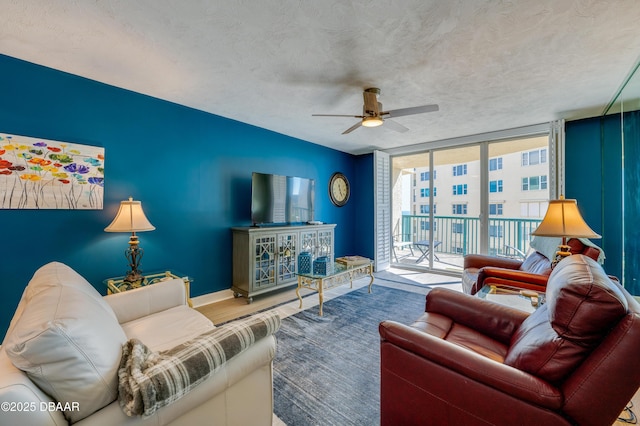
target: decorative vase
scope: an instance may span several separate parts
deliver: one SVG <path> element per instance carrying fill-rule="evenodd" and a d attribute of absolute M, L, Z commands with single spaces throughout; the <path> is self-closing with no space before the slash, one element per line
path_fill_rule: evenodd
<path fill-rule="evenodd" d="M 326 256 L 322 256 L 317 258 L 317 259 L 313 261 L 313 275 L 327 275 L 333 272 L 333 261 Z"/>
<path fill-rule="evenodd" d="M 298 273 L 303 274 L 307 274 L 311 273 L 312 267 L 312 256 L 310 252 L 301 252 L 298 257 Z"/>

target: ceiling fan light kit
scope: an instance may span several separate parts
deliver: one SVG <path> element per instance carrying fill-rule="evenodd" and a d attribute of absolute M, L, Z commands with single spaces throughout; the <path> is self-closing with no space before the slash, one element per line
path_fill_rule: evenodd
<path fill-rule="evenodd" d="M 362 120 L 362 126 L 369 127 L 377 127 L 383 124 L 383 119 L 380 117 L 375 117 L 367 116 L 369 117 L 364 117 Z"/>
<path fill-rule="evenodd" d="M 362 126 L 367 127 L 377 127 L 383 125 L 387 119 L 386 124 L 389 129 L 399 132 L 407 132 L 409 129 L 402 125 L 389 119 L 390 118 L 425 113 L 439 110 L 438 105 L 434 104 L 399 109 L 387 111 L 382 111 L 382 105 L 377 99 L 381 89 L 375 88 L 369 88 L 364 90 L 363 94 L 364 100 L 363 111 L 363 115 L 344 115 L 322 114 L 312 114 L 312 116 L 337 117 L 349 117 L 358 118 L 361 120 L 341 134 L 347 134 Z"/>

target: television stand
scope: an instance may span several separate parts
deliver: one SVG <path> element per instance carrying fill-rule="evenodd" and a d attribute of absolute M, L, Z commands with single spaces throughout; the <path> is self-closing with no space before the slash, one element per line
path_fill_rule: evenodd
<path fill-rule="evenodd" d="M 303 224 L 299 225 L 255 227 L 232 227 L 233 241 L 232 290 L 235 297 L 246 296 L 248 304 L 252 302 L 254 296 L 268 293 L 292 286 L 297 284 L 297 265 L 298 255 L 303 252 L 310 252 L 314 258 L 321 256 L 334 257 L 334 224 L 310 225 Z"/>

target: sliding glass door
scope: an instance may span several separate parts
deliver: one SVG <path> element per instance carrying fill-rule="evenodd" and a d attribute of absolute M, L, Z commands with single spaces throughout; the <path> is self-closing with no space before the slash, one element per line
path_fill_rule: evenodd
<path fill-rule="evenodd" d="M 549 135 L 542 136 L 495 141 L 488 141 L 391 157 L 392 223 L 393 244 L 391 260 L 394 265 L 456 273 L 461 272 L 464 254 L 479 253 L 518 258 L 522 258 L 529 248 L 530 236 L 546 212 L 549 196 Z"/>
<path fill-rule="evenodd" d="M 528 250 L 532 232 L 537 228 L 547 209 L 551 185 L 549 175 L 549 140 L 546 136 L 490 143 L 488 147 L 488 254 L 522 259 Z"/>

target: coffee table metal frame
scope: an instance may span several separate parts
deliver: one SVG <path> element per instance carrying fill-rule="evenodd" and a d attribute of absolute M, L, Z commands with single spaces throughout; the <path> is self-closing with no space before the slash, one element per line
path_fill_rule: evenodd
<path fill-rule="evenodd" d="M 333 273 L 324 275 L 308 274 L 302 274 L 298 273 L 298 285 L 296 290 L 296 294 L 300 302 L 299 308 L 302 309 L 303 301 L 300 292 L 300 288 L 306 288 L 318 292 L 319 302 L 319 316 L 323 315 L 324 290 L 338 286 L 349 282 L 352 289 L 353 285 L 353 280 L 368 275 L 371 277 L 368 286 L 368 292 L 371 293 L 372 285 L 374 280 L 373 271 L 373 263 L 370 261 L 367 263 L 348 267 L 338 262 L 335 263 Z"/>

